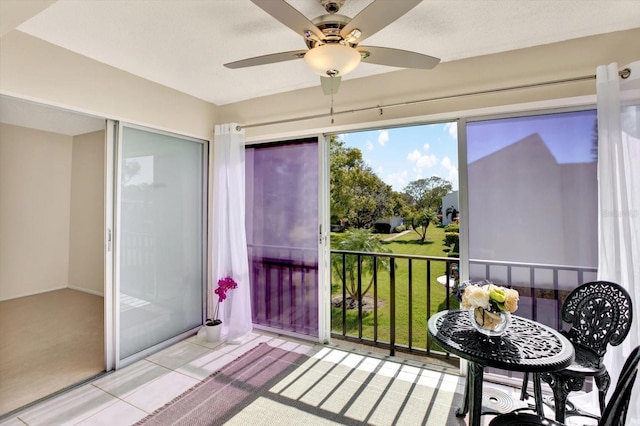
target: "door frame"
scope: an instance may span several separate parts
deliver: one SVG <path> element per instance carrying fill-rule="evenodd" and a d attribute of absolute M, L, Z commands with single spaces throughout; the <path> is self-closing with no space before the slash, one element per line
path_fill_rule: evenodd
<path fill-rule="evenodd" d="M 120 360 L 120 309 L 119 300 L 120 282 L 119 243 L 118 232 L 120 224 L 120 193 L 118 189 L 121 184 L 119 168 L 122 142 L 122 134 L 125 127 L 174 137 L 202 144 L 202 239 L 202 319 L 206 314 L 210 249 L 209 240 L 209 211 L 210 195 L 209 169 L 211 141 L 114 120 L 107 120 L 105 151 L 105 287 L 104 291 L 105 303 L 104 341 L 105 345 L 105 371 L 117 370 L 160 350 L 173 345 L 197 333 L 201 325 L 195 327 L 169 339 Z"/>
<path fill-rule="evenodd" d="M 257 146 L 271 143 L 302 139 L 317 139 L 318 171 L 318 222 L 317 226 L 318 238 L 317 242 L 318 256 L 318 337 L 298 334 L 278 329 L 272 329 L 254 324 L 254 328 L 277 332 L 277 333 L 301 339 L 315 341 L 322 343 L 329 343 L 331 332 L 331 311 L 330 296 L 331 292 L 330 273 L 330 255 L 329 234 L 330 224 L 329 181 L 329 138 L 322 133 L 301 133 L 291 137 L 284 136 L 266 139 L 260 138 L 252 139 L 248 137 L 245 141 L 245 147 Z"/>

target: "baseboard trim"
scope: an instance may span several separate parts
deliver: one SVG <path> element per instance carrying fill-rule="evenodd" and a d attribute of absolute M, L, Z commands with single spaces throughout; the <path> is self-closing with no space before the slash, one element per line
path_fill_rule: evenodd
<path fill-rule="evenodd" d="M 104 297 L 104 293 L 91 290 L 84 288 L 73 286 L 69 286 L 66 288 L 70 289 L 87 293 L 98 296 L 103 297 Z"/>
<path fill-rule="evenodd" d="M 60 286 L 62 287 L 49 288 L 49 289 L 17 295 L 1 299 L 0 298 L 0 302 L 12 300 L 24 297 L 32 296 L 46 293 L 59 290 L 68 289 L 79 291 L 102 297 L 104 297 L 103 293 L 79 287 L 71 286 Z"/>
<path fill-rule="evenodd" d="M 0 299 L 0 301 L 5 301 L 36 295 L 46 293 L 53 291 L 65 289 L 68 287 L 66 286 L 60 286 L 62 287 L 49 288 L 45 290 L 38 291 L 22 294 Z"/>

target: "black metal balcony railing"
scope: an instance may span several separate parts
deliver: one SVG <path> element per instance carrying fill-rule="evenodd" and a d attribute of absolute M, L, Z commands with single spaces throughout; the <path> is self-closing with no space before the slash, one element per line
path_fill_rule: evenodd
<path fill-rule="evenodd" d="M 459 263 L 459 259 L 437 257 L 331 250 L 332 262 L 339 261 L 343 266 L 347 264 L 347 256 L 356 256 L 357 274 L 357 311 L 355 315 L 356 326 L 348 327 L 348 312 L 345 308 L 348 295 L 345 278 L 346 270 L 341 273 L 341 282 L 334 282 L 336 276 L 332 273 L 332 288 L 339 287 L 342 297 L 339 326 L 333 321 L 332 336 L 365 344 L 388 348 L 392 356 L 396 350 L 431 354 L 431 341 L 426 334 L 426 321 L 434 312 L 434 305 L 440 310 L 458 307 L 457 298 L 453 296 L 453 288 L 438 282 L 433 286 L 436 276 L 446 273 L 447 277 L 451 276 L 452 268 Z M 491 280 L 497 284 L 517 289 L 520 294 L 518 315 L 539 321 L 557 329 L 561 328 L 560 312 L 563 301 L 571 290 L 581 284 L 595 279 L 596 268 L 576 266 L 507 262 L 484 260 L 470 260 L 470 280 Z M 363 278 L 360 266 L 366 257 L 372 258 L 374 264 L 382 259 L 389 260 L 388 277 L 381 277 L 375 266 L 372 273 L 373 315 L 367 315 L 363 312 L 362 285 Z M 381 326 L 379 307 L 381 299 L 385 299 L 385 313 L 389 318 L 384 331 Z M 401 324 L 398 320 L 399 298 L 403 301 L 401 309 L 406 309 L 406 315 L 400 315 L 405 320 Z M 427 290 L 422 292 L 423 298 L 416 297 L 416 286 L 425 285 Z M 384 296 L 379 293 L 382 281 L 389 290 Z M 423 268 L 420 274 L 423 282 L 416 282 L 416 269 Z M 404 268 L 403 279 L 399 282 L 397 271 Z M 333 314 L 337 315 L 334 303 Z"/>
<path fill-rule="evenodd" d="M 427 333 L 426 323 L 429 317 L 439 311 L 458 307 L 458 301 L 448 279 L 460 261 L 456 258 L 331 250 L 332 337 L 387 349 L 392 356 L 398 351 L 430 355 L 433 349 Z M 318 336 L 318 274 L 317 251 L 283 247 L 250 246 L 253 317 L 256 324 L 302 334 Z M 520 294 L 518 315 L 538 321 L 557 329 L 561 328 L 560 312 L 563 301 L 572 289 L 585 282 L 596 280 L 596 267 L 507 262 L 474 259 L 469 262 L 469 276 L 471 280 L 491 280 L 497 284 L 517 289 Z M 356 265 L 353 274 L 354 282 L 347 283 L 349 261 Z M 379 262 L 387 263 L 388 269 L 378 269 Z M 367 263 L 371 266 L 363 271 L 363 265 Z M 370 285 L 370 289 L 365 298 L 365 291 Z"/>
<path fill-rule="evenodd" d="M 342 268 L 341 274 L 332 273 L 332 291 L 338 287 L 342 300 L 340 309 L 332 308 L 332 336 L 361 343 L 387 348 L 393 357 L 396 350 L 430 354 L 431 347 L 426 331 L 426 321 L 434 313 L 433 302 L 442 309 L 450 309 L 453 302 L 457 308 L 457 299 L 452 297 L 454 288 L 438 283 L 432 285 L 438 276 L 451 276 L 453 269 L 460 261 L 456 258 L 411 255 L 331 250 L 331 263 L 337 262 Z M 357 290 L 355 304 L 357 311 L 355 318 L 356 326 L 349 327 L 348 312 L 345 308 L 349 295 L 346 279 L 347 273 L 346 267 L 348 256 L 355 257 Z M 371 258 L 372 270 L 371 276 L 372 310 L 368 316 L 363 309 L 363 273 L 362 268 L 365 258 Z M 388 278 L 379 273 L 377 265 L 382 259 L 386 259 L 388 264 Z M 380 319 L 381 315 L 388 316 L 383 330 Z M 365 320 L 371 315 L 373 319 L 365 328 Z M 341 319 L 336 327 L 336 313 Z M 398 308 L 406 310 L 398 316 Z M 341 282 L 335 283 L 336 275 Z M 398 271 L 402 271 L 402 280 Z M 380 307 L 383 300 L 385 307 Z M 400 316 L 405 321 L 399 322 Z M 355 327 L 356 333 L 350 332 Z M 397 302 L 402 298 L 402 304 Z M 415 279 L 419 275 L 422 279 Z"/>

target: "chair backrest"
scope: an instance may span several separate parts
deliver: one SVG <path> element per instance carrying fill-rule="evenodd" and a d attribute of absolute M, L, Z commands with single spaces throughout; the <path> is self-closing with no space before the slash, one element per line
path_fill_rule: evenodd
<path fill-rule="evenodd" d="M 590 348 L 601 357 L 606 353 L 608 343 L 616 347 L 624 340 L 628 333 L 632 322 L 632 302 L 628 293 L 624 288 L 617 284 L 605 281 L 596 281 L 583 284 L 572 291 L 564 302 L 562 310 L 562 320 L 572 325 L 566 334 L 571 341 Z"/>
<path fill-rule="evenodd" d="M 637 346 L 632 352 L 627 359 L 622 370 L 615 389 L 599 421 L 598 426 L 615 426 L 624 425 L 626 420 L 627 412 L 635 380 L 638 373 L 638 365 L 640 361 L 640 346 Z"/>

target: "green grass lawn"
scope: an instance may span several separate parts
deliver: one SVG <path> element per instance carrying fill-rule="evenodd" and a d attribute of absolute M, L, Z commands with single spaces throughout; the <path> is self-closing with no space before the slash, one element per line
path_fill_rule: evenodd
<path fill-rule="evenodd" d="M 412 260 L 411 291 L 409 289 L 409 261 L 405 259 L 396 259 L 396 265 L 395 332 L 396 344 L 407 345 L 418 348 L 426 348 L 427 342 L 426 328 L 428 316 L 446 308 L 446 288 L 436 281 L 436 277 L 445 274 L 445 262 L 431 261 L 431 288 L 430 295 L 427 294 L 427 262 L 423 260 Z M 413 231 L 383 244 L 394 253 L 398 254 L 447 257 L 443 250 L 444 228 L 429 226 L 424 244 L 420 242 L 418 234 Z M 378 275 L 378 312 L 377 316 L 378 330 L 377 340 L 388 342 L 390 334 L 390 296 L 389 271 L 380 271 Z M 374 312 L 368 311 L 363 314 L 362 322 L 363 326 L 362 337 L 374 340 Z M 347 310 L 347 336 L 358 336 L 358 310 Z M 342 334 L 342 309 L 333 307 L 332 312 L 332 331 Z M 332 290 L 334 294 L 341 294 L 341 282 L 334 277 Z M 458 302 L 455 296 L 450 295 L 450 308 L 458 308 Z M 368 283 L 371 277 L 363 277 L 363 288 Z M 409 326 L 410 322 L 412 326 L 411 342 L 409 342 Z M 378 234 L 383 239 L 396 234 Z M 374 296 L 373 288 L 366 295 Z M 412 308 L 410 316 L 410 296 Z"/>

